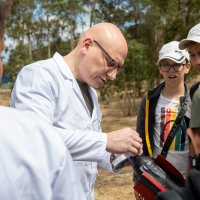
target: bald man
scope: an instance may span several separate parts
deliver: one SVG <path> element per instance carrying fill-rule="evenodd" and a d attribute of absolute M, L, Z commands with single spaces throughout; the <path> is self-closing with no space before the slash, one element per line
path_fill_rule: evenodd
<path fill-rule="evenodd" d="M 101 88 L 107 81 L 115 79 L 117 74 L 123 66 L 128 50 L 126 41 L 120 30 L 114 25 L 110 23 L 100 23 L 93 26 L 82 35 L 76 47 L 68 54 L 62 57 L 59 53 L 55 53 L 53 57 L 47 60 L 39 61 L 24 67 L 19 74 L 12 92 L 11 102 L 11 106 L 21 110 L 25 110 L 36 114 L 38 118 L 56 127 L 64 140 L 66 145 L 75 161 L 76 170 L 82 183 L 87 199 L 94 199 L 93 189 L 97 173 L 98 166 L 111 172 L 113 171 L 110 162 L 111 153 L 130 153 L 134 155 L 141 153 L 141 139 L 136 132 L 129 128 L 125 128 L 105 134 L 101 132 L 101 113 L 96 92 L 94 88 Z"/>

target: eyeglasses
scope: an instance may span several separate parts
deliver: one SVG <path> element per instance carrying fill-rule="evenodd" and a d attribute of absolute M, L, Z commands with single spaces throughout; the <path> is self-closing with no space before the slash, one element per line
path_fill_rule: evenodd
<path fill-rule="evenodd" d="M 106 55 L 107 56 L 106 59 L 108 67 L 112 67 L 110 68 L 115 69 L 117 68 L 117 71 L 120 71 L 122 68 L 122 66 L 109 55 L 99 43 L 95 40 L 93 40 L 100 48 Z"/>
<path fill-rule="evenodd" d="M 182 71 L 186 64 L 174 63 L 176 64 L 160 64 L 160 67 L 161 71 L 165 72 L 169 72 L 171 68 L 173 68 L 175 72 L 179 72 Z"/>

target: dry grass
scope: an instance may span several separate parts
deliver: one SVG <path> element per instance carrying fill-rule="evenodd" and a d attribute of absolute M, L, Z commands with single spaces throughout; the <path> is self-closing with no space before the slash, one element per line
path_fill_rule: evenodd
<path fill-rule="evenodd" d="M 4 90 L 0 89 L 0 105 L 3 105 L 8 106 L 9 105 L 10 95 L 10 90 L 6 90 L 8 89 Z"/>
<path fill-rule="evenodd" d="M 133 183 L 132 179 L 133 177 L 133 171 L 131 167 L 125 167 L 120 174 L 111 174 L 102 170 L 99 170 L 99 175 L 96 182 L 95 189 L 95 199 L 98 200 L 134 200 Z M 126 127 L 130 127 L 134 129 L 135 128 L 136 116 L 132 117 L 124 117 L 120 108 L 119 104 L 119 100 L 115 98 L 111 98 L 109 105 L 102 102 L 100 102 L 101 109 L 103 114 L 102 127 L 103 132 L 107 132 L 115 130 Z"/>

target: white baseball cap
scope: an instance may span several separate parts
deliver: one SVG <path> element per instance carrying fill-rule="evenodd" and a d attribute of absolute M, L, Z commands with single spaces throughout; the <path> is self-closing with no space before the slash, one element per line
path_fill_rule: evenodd
<path fill-rule="evenodd" d="M 173 41 L 168 43 L 164 45 L 163 45 L 159 52 L 159 58 L 157 62 L 158 65 L 159 63 L 162 59 L 169 59 L 177 63 L 182 63 L 186 58 L 189 62 L 190 58 L 189 60 L 189 55 L 187 51 L 185 50 L 183 50 L 179 49 L 179 42 L 177 41 Z"/>
<path fill-rule="evenodd" d="M 195 42 L 200 43 L 200 23 L 191 28 L 188 34 L 187 38 L 180 41 L 179 46 L 180 49 L 184 49 L 186 48 L 188 43 L 192 41 Z"/>

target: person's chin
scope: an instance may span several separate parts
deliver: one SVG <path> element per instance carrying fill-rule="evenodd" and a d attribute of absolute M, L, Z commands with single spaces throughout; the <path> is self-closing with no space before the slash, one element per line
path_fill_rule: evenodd
<path fill-rule="evenodd" d="M 95 89 L 98 89 L 104 86 L 106 82 L 102 79 L 100 78 L 101 79 L 97 79 L 99 80 L 95 82 L 93 86 Z"/>
<path fill-rule="evenodd" d="M 104 84 L 97 84 L 91 87 L 94 87 L 92 88 L 98 89 L 104 86 Z"/>
<path fill-rule="evenodd" d="M 92 87 L 96 89 L 98 89 L 104 86 L 105 84 L 106 83 L 102 81 L 100 82 L 95 83 Z"/>

